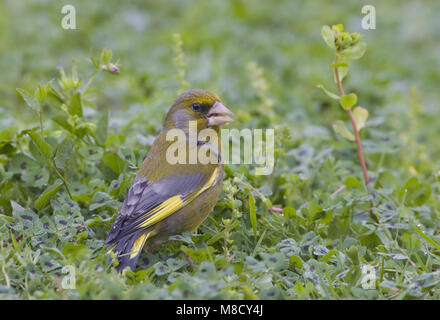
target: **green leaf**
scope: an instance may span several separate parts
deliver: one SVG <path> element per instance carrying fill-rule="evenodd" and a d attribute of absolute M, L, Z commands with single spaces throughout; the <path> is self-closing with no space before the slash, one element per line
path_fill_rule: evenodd
<path fill-rule="evenodd" d="M 16 88 L 16 91 L 21 95 L 23 99 L 26 103 L 28 107 L 29 107 L 35 111 L 40 112 L 40 105 L 36 97 L 24 89 L 18 88 Z"/>
<path fill-rule="evenodd" d="M 257 237 L 257 220 L 255 206 L 255 201 L 253 197 L 251 192 L 249 192 L 249 205 L 250 219 L 254 234 L 255 237 Z"/>
<path fill-rule="evenodd" d="M 95 69 L 99 69 L 99 58 L 97 57 L 91 57 L 91 61 L 93 65 L 95 68 Z"/>
<path fill-rule="evenodd" d="M 338 95 L 333 93 L 325 88 L 322 84 L 318 84 L 317 87 L 318 88 L 319 88 L 327 95 L 331 98 L 337 100 L 341 99 L 340 98 Z"/>
<path fill-rule="evenodd" d="M 78 153 L 85 159 L 89 160 L 90 161 L 96 161 L 101 159 L 103 155 L 104 151 L 102 148 L 96 146 L 90 145 L 86 145 L 79 148 Z"/>
<path fill-rule="evenodd" d="M 333 128 L 335 132 L 336 133 L 341 136 L 351 141 L 355 141 L 355 137 L 354 136 L 346 127 L 343 121 L 339 120 L 333 124 Z"/>
<path fill-rule="evenodd" d="M 283 216 L 284 214 L 285 218 L 289 218 L 297 216 L 296 215 L 296 210 L 292 207 L 291 207 L 288 206 L 283 208 Z"/>
<path fill-rule="evenodd" d="M 69 256 L 75 258 L 79 255 L 81 255 L 81 250 L 84 254 L 85 253 L 89 250 L 88 249 L 85 245 L 72 243 L 68 243 L 63 247 L 62 252 L 62 254 L 65 256 Z"/>
<path fill-rule="evenodd" d="M 46 159 L 41 153 L 38 149 L 35 144 L 31 139 L 29 142 L 28 148 L 29 146 L 29 151 L 30 151 L 34 159 L 43 165 L 46 163 Z"/>
<path fill-rule="evenodd" d="M 401 201 L 405 198 L 405 204 L 412 206 L 420 206 L 426 202 L 430 197 L 432 190 L 430 185 L 427 181 L 419 182 L 416 177 L 411 177 L 413 178 L 408 179 L 404 186 L 402 188 L 399 193 L 399 200 Z"/>
<path fill-rule="evenodd" d="M 197 249 L 193 249 L 183 245 L 180 247 L 180 251 L 181 250 L 187 254 L 193 261 L 201 262 L 210 259 L 207 257 L 212 257 L 213 251 L 214 253 L 214 248 L 210 246 L 203 248 Z"/>
<path fill-rule="evenodd" d="M 61 142 L 56 151 L 54 161 L 57 168 L 61 169 L 66 170 L 67 166 L 66 167 L 67 162 L 71 160 L 75 150 L 74 147 L 73 141 L 70 139 L 66 139 Z"/>
<path fill-rule="evenodd" d="M 92 199 L 92 203 L 89 208 L 90 210 L 94 210 L 98 208 L 100 208 L 104 206 L 112 206 L 113 202 L 113 200 L 111 197 L 111 196 L 104 192 L 98 191 L 100 192 L 95 193 Z"/>
<path fill-rule="evenodd" d="M 60 126 L 70 132 L 73 133 L 74 130 L 72 126 L 69 124 L 67 116 L 68 116 L 67 113 L 61 114 L 63 113 L 59 113 L 59 114 L 53 117 L 52 120 Z"/>
<path fill-rule="evenodd" d="M 8 127 L 4 129 L 5 130 L 0 131 L 0 141 L 10 140 L 14 140 L 14 138 L 16 134 L 17 129 L 15 127 L 11 126 Z"/>
<path fill-rule="evenodd" d="M 48 90 L 48 95 L 56 99 L 58 102 L 63 103 L 65 102 L 63 97 L 61 93 L 58 92 L 55 88 L 51 87 Z"/>
<path fill-rule="evenodd" d="M 39 169 L 34 169 L 25 171 L 21 178 L 28 185 L 34 187 L 41 187 L 46 184 L 49 180 L 49 173 L 45 170 L 41 168 L 37 168 Z"/>
<path fill-rule="evenodd" d="M 410 224 L 412 227 L 424 240 L 430 244 L 435 248 L 436 248 L 439 253 L 440 253 L 440 246 L 431 236 L 424 233 L 424 232 L 414 225 L 410 223 Z"/>
<path fill-rule="evenodd" d="M 303 265 L 303 262 L 301 258 L 297 256 L 293 255 L 289 258 L 290 265 L 291 263 L 294 267 L 298 267 L 296 268 L 302 269 Z"/>
<path fill-rule="evenodd" d="M 23 213 L 25 210 L 25 208 L 24 208 L 16 202 L 12 200 L 10 200 L 11 208 L 12 206 L 13 211 L 19 214 Z"/>
<path fill-rule="evenodd" d="M 247 300 L 260 300 L 259 296 L 253 292 L 251 288 L 249 288 L 246 284 L 243 289 L 244 299 Z"/>
<path fill-rule="evenodd" d="M 327 67 L 332 68 L 337 68 L 344 67 L 348 67 L 348 64 L 346 63 L 338 63 L 336 64 L 332 64 Z"/>
<path fill-rule="evenodd" d="M 13 143 L 9 141 L 1 141 L 0 144 L 0 154 L 13 154 L 17 149 L 14 143 Z"/>
<path fill-rule="evenodd" d="M 350 189 L 351 188 L 356 188 L 360 186 L 361 186 L 361 183 L 358 179 L 354 177 L 348 177 L 345 181 L 345 186 Z"/>
<path fill-rule="evenodd" d="M 342 55 L 347 58 L 352 59 L 357 59 L 361 58 L 364 54 L 367 48 L 367 44 L 364 42 L 360 42 L 353 46 L 346 49 L 342 51 L 341 55 Z"/>
<path fill-rule="evenodd" d="M 97 141 L 99 145 L 104 146 L 107 139 L 108 133 L 108 111 L 106 108 L 102 113 L 101 117 L 99 119 L 97 124 L 96 135 Z"/>
<path fill-rule="evenodd" d="M 322 37 L 327 45 L 331 48 L 334 49 L 335 47 L 334 38 L 334 34 L 332 30 L 329 26 L 326 25 L 322 27 L 321 32 Z"/>
<path fill-rule="evenodd" d="M 348 68 L 349 64 L 348 61 L 348 57 L 347 59 L 344 55 L 340 56 L 342 55 L 338 56 L 338 62 L 337 64 L 342 66 L 337 68 L 338 69 L 339 81 L 340 79 L 341 83 L 348 73 Z M 334 74 L 334 80 L 336 84 L 336 78 Z"/>
<path fill-rule="evenodd" d="M 80 117 L 83 117 L 83 111 L 82 109 L 81 94 L 78 92 L 72 96 L 69 108 L 69 113 L 72 115 L 76 115 Z"/>
<path fill-rule="evenodd" d="M 393 175 L 390 171 L 382 171 L 379 175 L 377 179 L 375 185 L 375 189 L 380 188 L 392 190 L 396 188 L 397 182 L 396 178 Z"/>
<path fill-rule="evenodd" d="M 15 174 L 22 174 L 25 170 L 29 170 L 36 169 L 40 168 L 39 164 L 33 159 L 21 153 L 16 153 L 12 158 L 9 167 L 8 171 Z"/>
<path fill-rule="evenodd" d="M 183 243 L 190 244 L 194 244 L 194 241 L 192 240 L 192 236 L 190 232 L 186 231 L 185 231 L 180 234 L 179 234 L 172 236 L 169 237 L 169 240 L 178 241 L 182 241 Z"/>
<path fill-rule="evenodd" d="M 368 118 L 369 114 L 368 110 L 359 106 L 358 106 L 353 110 L 353 114 L 358 132 L 363 128 L 365 127 L 365 124 Z"/>
<path fill-rule="evenodd" d="M 350 246 L 350 248 L 349 249 L 345 251 L 348 257 L 350 258 L 354 265 L 358 265 L 359 263 L 359 255 L 358 248 L 355 246 Z"/>
<path fill-rule="evenodd" d="M 335 249 L 333 249 L 331 250 L 330 250 L 324 255 L 319 258 L 319 262 L 320 261 L 327 263 L 337 252 Z"/>
<path fill-rule="evenodd" d="M 2 131 L 0 131 L 0 154 L 13 154 L 15 153 L 17 148 L 16 147 L 14 141 L 19 138 L 19 134 L 18 133 L 16 138 L 16 130 L 13 126 L 9 126 Z"/>
<path fill-rule="evenodd" d="M 39 103 L 41 105 L 42 105 L 47 95 L 47 93 L 46 88 L 42 86 L 39 83 L 37 90 L 36 88 L 35 93 L 34 95 Z"/>
<path fill-rule="evenodd" d="M 121 147 L 118 151 L 117 153 L 120 158 L 128 162 L 130 165 L 135 166 L 136 166 L 136 157 L 133 151 L 133 150 L 130 149 L 125 147 Z"/>
<path fill-rule="evenodd" d="M 209 239 L 206 243 L 208 245 L 210 245 L 216 243 L 218 241 L 224 236 L 225 232 L 224 230 L 222 231 L 217 233 Z"/>
<path fill-rule="evenodd" d="M 35 207 L 39 210 L 40 210 L 46 206 L 49 201 L 49 199 L 53 196 L 61 189 L 63 185 L 63 181 L 59 179 L 57 179 L 52 186 L 49 186 L 40 196 L 36 201 L 35 203 Z"/>
<path fill-rule="evenodd" d="M 35 144 L 40 153 L 47 159 L 45 160 L 50 160 L 50 159 L 52 155 L 52 148 L 41 136 L 41 135 L 33 131 L 32 131 L 28 133 L 32 140 Z"/>
<path fill-rule="evenodd" d="M 101 61 L 105 64 L 109 64 L 112 57 L 112 51 L 110 49 L 106 48 L 105 47 L 102 51 L 101 56 Z"/>
<path fill-rule="evenodd" d="M 343 24 L 335 24 L 337 25 L 332 25 L 332 30 L 340 30 L 338 31 L 342 32 L 344 28 Z"/>
<path fill-rule="evenodd" d="M 103 161 L 107 167 L 108 167 L 114 172 L 118 175 L 124 170 L 125 166 L 125 161 L 121 160 L 117 153 L 112 152 L 110 153 L 106 153 L 103 158 Z"/>
<path fill-rule="evenodd" d="M 350 109 L 356 104 L 357 100 L 357 95 L 354 93 L 349 93 L 351 94 L 342 95 L 340 98 L 340 103 L 343 108 L 343 109 L 348 110 Z"/>

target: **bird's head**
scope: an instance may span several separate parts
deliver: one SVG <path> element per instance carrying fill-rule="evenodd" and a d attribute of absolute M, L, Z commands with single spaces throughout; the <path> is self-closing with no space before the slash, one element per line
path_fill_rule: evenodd
<path fill-rule="evenodd" d="M 167 129 L 176 128 L 187 131 L 190 121 L 196 121 L 198 131 L 211 127 L 214 129 L 218 129 L 219 127 L 232 121 L 233 113 L 223 105 L 220 98 L 210 91 L 199 89 L 194 89 L 185 92 L 179 96 L 170 109 L 167 114 L 164 125 Z"/>

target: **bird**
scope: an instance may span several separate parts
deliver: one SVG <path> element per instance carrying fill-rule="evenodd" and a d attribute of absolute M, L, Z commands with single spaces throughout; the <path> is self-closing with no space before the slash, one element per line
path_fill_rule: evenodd
<path fill-rule="evenodd" d="M 232 121 L 234 114 L 225 106 L 217 95 L 207 90 L 199 89 L 193 89 L 180 94 L 166 114 L 162 130 L 153 143 L 124 199 L 120 212 L 109 231 L 105 244 L 108 248 L 107 254 L 114 253 L 119 262 L 116 267 L 120 272 L 128 266 L 134 271 L 143 247 L 148 241 L 148 246 L 154 246 L 167 242 L 170 236 L 179 234 L 185 231 L 194 232 L 198 227 L 208 216 L 213 209 L 222 190 L 224 171 L 221 155 L 220 127 Z M 184 160 L 188 160 L 190 152 L 199 152 L 202 147 L 219 160 L 203 163 L 186 161 L 174 163 L 167 158 L 167 150 L 175 142 L 166 137 L 175 129 L 181 130 L 186 151 Z M 211 143 L 211 138 L 191 144 L 191 122 L 196 125 L 197 134 L 206 129 L 212 129 L 218 136 L 217 145 Z"/>

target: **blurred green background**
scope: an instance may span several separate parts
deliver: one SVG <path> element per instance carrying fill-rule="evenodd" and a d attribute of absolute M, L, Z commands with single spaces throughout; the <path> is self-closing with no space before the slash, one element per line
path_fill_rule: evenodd
<path fill-rule="evenodd" d="M 255 61 L 263 68 L 270 87 L 269 94 L 275 101 L 275 110 L 284 116 L 279 121 L 298 127 L 295 114 L 303 115 L 302 121 L 320 122 L 324 97 L 315 87 L 319 82 L 332 89 L 331 72 L 327 67 L 331 62 L 331 52 L 322 42 L 319 29 L 325 24 L 343 23 L 348 31 L 362 33 L 368 46 L 366 55 L 351 66 L 349 78 L 345 81 L 346 91 L 356 91 L 360 97 L 359 103 L 369 109 L 372 116 L 391 113 L 385 120 L 397 129 L 408 128 L 403 119 L 394 117 L 409 113 L 408 105 L 410 88 L 415 88 L 423 98 L 424 110 L 434 117 L 438 113 L 440 65 L 440 4 L 436 1 L 415 2 L 411 1 L 359 1 L 355 3 L 342 1 L 258 1 L 254 0 L 226 1 L 132 1 L 128 3 L 117 1 L 7 1 L 1 1 L 0 8 L 0 125 L 13 124 L 22 128 L 31 116 L 15 91 L 16 87 L 30 88 L 39 82 L 45 82 L 57 77 L 57 64 L 69 69 L 73 60 L 77 63 L 80 73 L 87 75 L 92 73 L 85 62 L 93 52 L 98 52 L 104 47 L 110 48 L 121 61 L 121 75 L 110 79 L 97 79 L 98 87 L 103 90 L 99 104 L 108 106 L 115 112 L 140 113 L 159 122 L 174 99 L 178 83 L 175 79 L 175 67 L 173 63 L 172 34 L 177 32 L 182 35 L 187 60 L 186 77 L 192 88 L 202 87 L 213 90 L 234 110 L 245 110 L 254 103 L 255 94 L 250 87 L 250 77 L 245 66 L 250 61 Z M 377 30 L 361 30 L 361 7 L 367 4 L 376 6 Z M 66 3 L 75 6 L 77 30 L 64 30 L 61 26 L 61 9 Z M 433 128 L 425 134 L 435 143 L 440 131 Z"/>
<path fill-rule="evenodd" d="M 425 105 L 435 113 L 438 90 L 440 62 L 440 4 L 436 1 L 417 2 L 409 1 L 360 1 L 348 3 L 344 1 L 186 1 L 92 1 L 6 1 L 0 3 L 0 78 L 0 105 L 2 109 L 13 109 L 19 114 L 27 113 L 15 92 L 15 87 L 27 87 L 56 77 L 58 63 L 68 68 L 73 60 L 83 69 L 88 66 L 82 62 L 90 56 L 91 50 L 99 51 L 104 47 L 112 48 L 115 57 L 121 58 L 121 75 L 103 84 L 108 104 L 117 109 L 126 109 L 135 104 L 145 105 L 144 113 L 151 109 L 150 102 L 156 95 L 164 97 L 162 106 L 165 110 L 173 99 L 174 88 L 178 85 L 174 78 L 175 68 L 172 62 L 172 34 L 178 31 L 182 36 L 188 64 L 186 76 L 192 87 L 204 87 L 216 91 L 234 109 L 244 108 L 252 95 L 246 69 L 247 61 L 255 61 L 264 68 L 278 110 L 284 112 L 299 109 L 315 112 L 322 94 L 313 87 L 317 83 L 330 83 L 331 78 L 326 68 L 331 58 L 329 49 L 322 45 L 319 28 L 325 24 L 343 23 L 348 30 L 362 33 L 369 46 L 363 59 L 354 64 L 348 83 L 351 87 L 361 90 L 362 103 L 371 108 L 381 108 L 394 93 L 404 98 L 396 104 L 406 101 L 405 95 L 413 85 L 423 93 Z M 374 5 L 377 13 L 377 30 L 361 30 L 361 7 L 366 4 Z M 61 26 L 61 9 L 66 3 L 76 7 L 77 30 L 64 30 Z"/>
<path fill-rule="evenodd" d="M 359 103 L 370 110 L 371 117 L 387 114 L 385 121 L 399 131 L 408 127 L 410 92 L 411 87 L 422 97 L 424 109 L 433 121 L 438 113 L 440 65 L 440 4 L 436 1 L 417 2 L 409 1 L 359 1 L 355 3 L 342 1 L 229 1 L 132 1 L 128 3 L 117 1 L 5 1 L 0 3 L 0 125 L 26 126 L 32 117 L 15 91 L 16 87 L 30 88 L 39 82 L 45 83 L 58 75 L 57 66 L 61 65 L 67 70 L 75 60 L 81 74 L 88 76 L 92 71 L 86 62 L 93 52 L 98 52 L 104 47 L 112 48 L 114 57 L 121 60 L 121 74 L 117 77 L 97 78 L 97 86 L 101 89 L 98 106 L 106 105 L 115 113 L 124 112 L 124 119 L 129 119 L 126 114 L 160 123 L 165 112 L 174 99 L 179 83 L 175 80 L 176 68 L 173 62 L 172 35 L 179 32 L 182 36 L 187 65 L 185 76 L 192 88 L 206 88 L 215 92 L 235 111 L 252 109 L 255 102 L 255 91 L 250 87 L 251 78 L 246 67 L 249 61 L 255 61 L 264 71 L 264 76 L 270 84 L 269 95 L 275 102 L 275 111 L 284 116 L 276 119 L 298 129 L 293 132 L 298 135 L 305 122 L 318 123 L 322 120 L 329 122 L 319 115 L 326 111 L 327 98 L 314 86 L 319 83 L 333 89 L 331 70 L 326 68 L 332 60 L 331 51 L 323 44 L 320 34 L 321 25 L 343 23 L 348 31 L 362 33 L 369 47 L 362 59 L 352 64 L 350 74 L 345 83 L 346 92 L 358 91 Z M 361 9 L 366 3 L 376 7 L 377 30 L 361 30 Z M 66 3 L 76 7 L 77 30 L 64 30 L 61 26 L 61 9 Z M 425 136 L 423 140 L 434 145 L 427 152 L 438 159 L 439 154 L 435 144 L 439 135 L 438 126 L 417 133 Z"/>
<path fill-rule="evenodd" d="M 38 120 L 16 92 L 17 87 L 33 91 L 37 85 L 58 77 L 57 66 L 69 70 L 74 62 L 84 82 L 93 73 L 90 55 L 100 53 L 102 48 L 111 48 L 114 59 L 120 59 L 119 75 L 99 74 L 93 85 L 97 109 L 85 108 L 86 118 L 109 108 L 111 133 L 125 135 L 124 147 L 145 151 L 161 128 L 163 117 L 180 89 L 173 51 L 173 33 L 181 34 L 186 63 L 185 76 L 191 87 L 213 90 L 238 117 L 233 126 L 257 128 L 266 127 L 287 128 L 289 136 L 277 150 L 281 155 L 271 178 L 254 177 L 243 169 L 234 168 L 229 178 L 244 172 L 253 185 L 268 196 L 273 203 L 294 208 L 305 216 L 299 227 L 259 209 L 259 231 L 268 230 L 266 238 L 255 247 L 245 205 L 240 223 L 249 232 L 233 231 L 230 236 L 237 242 L 238 253 L 233 262 L 237 274 L 244 270 L 249 273 L 249 281 L 240 278 L 235 284 L 227 284 L 224 297 L 249 298 L 250 294 L 241 291 L 245 282 L 263 298 L 319 298 L 332 296 L 317 285 L 311 267 L 319 255 L 312 254 L 311 242 L 337 250 L 341 253 L 353 244 L 359 245 L 359 255 L 372 264 L 384 261 L 377 251 L 379 244 L 389 249 L 381 235 L 362 234 L 365 221 L 356 220 L 348 229 L 344 208 L 363 213 L 368 205 L 361 190 L 341 194 L 341 200 L 329 196 L 351 175 L 362 181 L 355 145 L 342 139 L 333 132 L 331 125 L 340 118 L 348 124 L 348 117 L 335 100 L 329 98 L 315 86 L 321 84 L 336 93 L 331 70 L 332 52 L 321 39 L 321 26 L 343 23 L 347 31 L 361 33 L 368 46 L 365 56 L 350 63 L 350 73 L 344 81 L 345 92 L 357 92 L 358 103 L 371 112 L 366 127 L 361 133 L 368 168 L 374 183 L 381 172 L 389 170 L 397 181 L 390 192 L 384 191 L 378 205 L 382 230 L 392 230 L 402 217 L 424 228 L 439 241 L 440 111 L 440 1 L 281 1 L 235 0 L 198 1 L 194 0 L 130 1 L 24 1 L 2 0 L 0 4 L 0 130 L 9 126 L 24 129 L 38 125 Z M 269 280 L 259 275 L 261 267 L 254 258 L 258 252 L 279 254 L 289 237 L 304 242 L 300 255 L 305 262 L 300 272 L 295 262 Z M 412 288 L 414 275 L 438 270 L 440 262 L 424 251 L 426 266 L 418 260 L 410 275 L 407 262 L 395 261 L 391 254 L 387 266 L 396 277 L 402 299 Z M 86 290 L 70 293 L 73 298 L 108 297 L 108 287 L 130 293 L 130 286 L 115 273 L 96 278 L 95 265 L 89 264 L 83 277 L 97 288 L 93 294 Z M 429 193 L 421 206 L 399 203 L 404 182 L 413 175 L 423 182 Z M 273 101 L 273 116 L 267 115 L 255 84 L 255 74 L 249 69 L 252 61 L 260 68 L 268 88 L 265 94 Z M 225 204 L 201 228 L 202 234 L 223 232 L 222 218 L 231 212 Z M 368 4 L 376 7 L 376 30 L 361 30 L 362 7 Z M 61 9 L 66 3 L 76 8 L 76 30 L 63 30 Z M 318 204 L 333 214 L 335 220 L 318 223 L 308 216 Z M 422 245 L 409 225 L 394 235 L 401 245 L 412 242 Z M 198 292 L 199 279 L 186 269 L 189 283 L 194 283 L 191 297 L 210 298 L 210 290 Z M 349 284 L 350 294 L 341 289 L 333 297 L 384 298 L 382 291 L 375 296 L 357 292 Z M 162 277 L 152 290 L 152 297 L 171 296 Z M 20 297 L 56 297 L 56 293 L 35 293 L 31 290 Z M 95 218 L 95 212 L 81 202 L 83 215 Z M 100 229 L 109 228 L 113 211 L 105 212 L 106 218 Z M 388 201 L 393 204 L 392 225 L 384 207 Z M 222 255 L 221 245 L 215 243 L 216 259 Z M 315 291 L 306 286 L 310 279 L 319 288 Z M 429 292 L 428 297 L 439 297 L 437 276 L 437 290 Z M 101 229 L 96 238 L 101 244 L 105 234 Z M 410 297 L 422 297 L 426 291 L 411 293 Z M 32 196 L 37 197 L 39 190 L 29 189 Z M 79 175 L 84 182 L 88 173 L 84 171 Z M 54 289 L 51 280 L 46 280 L 47 287 Z M 58 128 L 48 120 L 47 128 Z M 287 290 L 267 291 L 285 286 Z M 18 177 L 12 183 L 19 188 Z M 393 247 L 393 255 L 401 247 Z M 139 288 L 138 297 L 145 297 Z M 10 161 L 5 155 L 4 166 Z"/>

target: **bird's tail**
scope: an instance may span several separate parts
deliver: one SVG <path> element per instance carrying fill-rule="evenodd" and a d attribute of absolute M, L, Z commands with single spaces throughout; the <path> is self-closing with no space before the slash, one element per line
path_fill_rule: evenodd
<path fill-rule="evenodd" d="M 127 236 L 120 239 L 115 242 L 110 248 L 107 253 L 111 253 L 112 252 L 116 254 L 119 264 L 117 267 L 118 271 L 122 271 L 125 267 L 129 266 L 133 271 L 135 268 L 142 249 L 145 243 L 150 236 L 151 232 L 147 232 L 141 231 Z"/>

